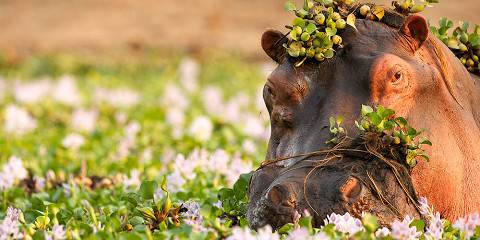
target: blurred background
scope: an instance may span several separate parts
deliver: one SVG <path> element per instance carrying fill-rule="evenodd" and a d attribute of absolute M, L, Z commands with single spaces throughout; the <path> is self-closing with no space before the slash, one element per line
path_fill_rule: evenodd
<path fill-rule="evenodd" d="M 8 59 L 43 53 L 66 52 L 94 56 L 101 56 L 115 54 L 128 54 L 141 52 L 147 49 L 154 49 L 171 52 L 199 53 L 205 50 L 224 50 L 256 58 L 264 59 L 259 42 L 262 32 L 267 28 L 284 29 L 284 25 L 290 23 L 291 15 L 283 10 L 285 0 L 159 0 L 71 0 L 67 1 L 49 0 L 0 0 L 0 50 Z M 443 0 L 433 8 L 428 9 L 423 13 L 435 24 L 441 16 L 447 16 L 455 22 L 462 20 L 480 24 L 480 0 Z M 373 2 L 389 5 L 391 1 L 385 0 L 378 0 Z"/>

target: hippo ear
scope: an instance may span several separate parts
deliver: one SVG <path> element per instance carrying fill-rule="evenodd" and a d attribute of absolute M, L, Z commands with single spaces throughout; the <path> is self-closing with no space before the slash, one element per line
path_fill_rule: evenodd
<path fill-rule="evenodd" d="M 426 40 L 429 34 L 429 28 L 426 19 L 422 16 L 418 14 L 413 14 L 408 16 L 405 21 L 403 25 L 400 29 L 401 33 L 406 37 L 408 44 L 414 52 L 418 50 Z"/>
<path fill-rule="evenodd" d="M 284 34 L 279 31 L 270 29 L 266 31 L 265 31 L 262 36 L 261 43 L 262 47 L 268 56 L 277 62 L 280 62 L 281 58 L 285 51 L 282 45 L 288 41 Z"/>

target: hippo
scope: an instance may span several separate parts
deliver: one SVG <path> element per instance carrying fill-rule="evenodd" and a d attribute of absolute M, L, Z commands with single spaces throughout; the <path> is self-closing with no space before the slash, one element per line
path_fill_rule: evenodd
<path fill-rule="evenodd" d="M 248 215 L 251 227 L 258 228 L 268 224 L 274 228 L 278 228 L 302 215 L 313 215 L 313 225 L 318 226 L 322 224 L 324 219 L 331 213 L 349 213 L 354 217 L 361 218 L 363 213 L 370 213 L 378 216 L 381 226 L 387 226 L 395 220 L 402 219 L 407 215 L 419 218 L 418 199 L 409 174 L 409 168 L 405 161 L 405 151 L 385 145 L 377 134 L 370 133 L 351 140 L 345 140 L 331 149 L 310 154 L 308 160 L 300 161 L 290 167 L 280 169 L 273 174 L 266 172 L 273 170 L 269 166 L 274 162 L 267 162 L 257 171 L 258 181 L 271 181 L 260 177 L 276 175 L 265 195 L 261 192 L 253 192 L 249 193 L 262 196 L 256 201 L 251 201 Z"/>
<path fill-rule="evenodd" d="M 347 170 L 320 169 L 311 177 L 305 193 L 299 191 L 306 176 L 314 167 L 307 162 L 312 160 L 308 153 L 328 148 L 327 142 L 331 137 L 329 130 L 329 117 L 341 115 L 345 118 L 345 125 L 349 135 L 355 135 L 354 122 L 359 116 L 358 112 L 362 104 L 374 106 L 381 105 L 395 110 L 398 116 L 404 116 L 414 128 L 425 129 L 424 135 L 430 139 L 434 146 L 425 148 L 431 161 L 422 161 L 409 173 L 414 188 L 419 195 L 427 198 L 434 209 L 446 218 L 452 220 L 480 209 L 480 112 L 480 78 L 470 73 L 447 47 L 430 32 L 426 19 L 421 14 L 402 15 L 386 9 L 384 18 L 380 21 L 356 19 L 356 29 L 348 26 L 342 33 L 343 47 L 337 50 L 334 58 L 321 62 L 307 60 L 302 66 L 294 67 L 296 60 L 288 55 L 282 45 L 288 41 L 285 34 L 275 30 L 268 30 L 262 35 L 261 44 L 266 54 L 278 64 L 268 78 L 263 90 L 263 97 L 270 116 L 271 132 L 265 161 L 275 164 L 265 164 L 252 175 L 249 191 L 248 217 L 251 227 L 256 228 L 268 224 L 275 226 L 291 221 L 295 212 L 309 211 L 319 225 L 327 212 L 347 212 L 352 209 L 341 205 L 348 201 L 350 206 L 355 205 L 356 198 L 350 198 L 350 188 L 371 191 L 363 182 L 349 179 L 356 178 Z M 386 182 L 381 186 L 393 186 L 389 179 L 390 173 L 383 174 L 374 170 L 374 179 L 386 177 Z M 371 206 L 364 209 L 372 211 L 384 209 L 384 204 L 377 204 L 379 200 L 372 200 Z M 389 193 L 398 197 L 398 205 L 407 206 L 405 195 Z M 406 206 L 402 216 L 412 212 Z M 343 161 L 359 161 L 350 157 Z M 391 219 L 392 215 L 387 215 L 384 219 Z"/>

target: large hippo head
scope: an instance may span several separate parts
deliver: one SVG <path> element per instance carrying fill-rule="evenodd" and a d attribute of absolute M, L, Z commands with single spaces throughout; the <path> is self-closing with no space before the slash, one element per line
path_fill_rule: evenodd
<path fill-rule="evenodd" d="M 361 104 L 380 105 L 395 109 L 399 116 L 405 116 L 413 126 L 425 129 L 434 146 L 427 150 L 433 160 L 428 164 L 420 163 L 412 173 L 413 184 L 420 195 L 427 196 L 434 207 L 447 217 L 455 217 L 468 211 L 479 210 L 480 191 L 461 190 L 473 184 L 480 184 L 480 178 L 466 174 L 473 169 L 480 170 L 480 147 L 471 144 L 480 141 L 480 90 L 478 82 L 443 44 L 430 34 L 425 18 L 416 14 L 407 17 L 387 11 L 382 22 L 356 19 L 356 29 L 349 27 L 342 32 L 343 47 L 337 50 L 334 58 L 322 62 L 308 61 L 299 67 L 293 66 L 298 59 L 290 58 L 281 45 L 287 41 L 286 35 L 274 30 L 266 31 L 262 37 L 262 48 L 278 65 L 268 78 L 264 88 L 264 99 L 271 119 L 271 133 L 266 160 L 285 159 L 262 167 L 252 176 L 249 192 L 249 217 L 252 227 L 270 224 L 276 226 L 291 220 L 294 212 L 302 212 L 305 208 L 319 221 L 328 213 L 351 211 L 353 205 L 362 203 L 361 199 L 365 198 L 370 200 L 362 210 L 384 212 L 385 219 L 393 217 L 388 211 L 389 207 L 347 167 L 351 162 L 355 162 L 365 175 L 371 165 L 346 156 L 339 166 L 332 165 L 315 171 L 310 177 L 304 194 L 304 180 L 314 167 L 303 154 L 326 148 L 325 142 L 331 138 L 328 127 L 330 116 L 341 115 L 345 117 L 345 125 L 350 136 L 356 132 L 349 128 L 357 117 Z M 400 194 L 390 171 L 382 166 L 371 170 L 373 179 L 383 179 L 378 185 L 392 196 L 397 196 L 396 203 L 400 206 L 406 206 L 408 201 L 405 194 Z M 405 214 L 412 211 L 412 206 L 403 208 Z M 309 205 L 305 199 L 310 199 Z"/>

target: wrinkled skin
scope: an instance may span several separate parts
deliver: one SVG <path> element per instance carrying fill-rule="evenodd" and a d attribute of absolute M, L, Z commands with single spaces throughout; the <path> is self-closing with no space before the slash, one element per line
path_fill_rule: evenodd
<path fill-rule="evenodd" d="M 419 218 L 419 214 L 413 203 L 417 199 L 409 199 L 387 164 L 374 157 L 364 159 L 354 156 L 343 155 L 339 158 L 332 159 L 330 163 L 315 169 L 311 166 L 318 164 L 318 161 L 302 161 L 289 168 L 282 169 L 279 173 L 281 177 L 276 178 L 267 190 L 267 194 L 262 196 L 256 201 L 252 201 L 248 215 L 251 227 L 258 228 L 268 224 L 276 229 L 291 221 L 298 214 L 305 214 L 305 210 L 314 217 L 313 225 L 318 226 L 322 225 L 325 218 L 333 212 L 342 214 L 348 212 L 354 217 L 361 218 L 364 211 L 377 215 L 381 225 L 387 225 L 407 215 Z M 398 169 L 404 173 L 403 183 L 407 188 L 408 195 L 415 197 L 415 193 L 406 166 L 399 165 Z M 256 176 L 264 174 L 263 169 L 259 169 Z M 378 196 L 379 191 L 382 195 L 382 201 Z"/>
<path fill-rule="evenodd" d="M 342 34 L 345 46 L 338 50 L 334 58 L 321 63 L 310 61 L 297 68 L 292 65 L 297 61 L 286 56 L 285 51 L 281 46 L 286 40 L 281 32 L 269 30 L 262 37 L 262 46 L 266 53 L 279 64 L 269 77 L 264 88 L 264 99 L 271 118 L 271 134 L 266 159 L 269 160 L 306 153 L 326 148 L 325 142 L 331 138 L 328 128 L 330 116 L 341 115 L 345 117 L 345 126 L 353 126 L 353 121 L 357 119 L 361 104 L 382 105 L 396 110 L 398 116 L 405 116 L 412 126 L 426 130 L 425 136 L 432 140 L 433 146 L 426 149 L 430 157 L 430 162 L 420 162 L 410 175 L 418 195 L 427 197 L 435 209 L 448 219 L 453 220 L 468 213 L 480 210 L 480 160 L 480 79 L 469 73 L 446 46 L 429 33 L 426 21 L 421 15 L 411 15 L 405 19 L 397 20 L 399 26 L 360 19 L 356 21 L 357 31 L 348 27 Z M 262 168 L 255 172 L 251 180 L 249 197 L 251 202 L 248 215 L 252 227 L 259 227 L 267 223 L 277 226 L 282 223 L 290 222 L 292 212 L 307 209 L 301 193 L 296 193 L 295 189 L 300 189 L 307 170 L 296 170 L 285 175 L 286 169 L 291 169 L 309 159 L 297 157 Z M 349 178 L 348 173 L 340 172 L 334 174 L 318 172 L 312 180 L 312 191 L 307 192 L 310 201 L 322 215 L 313 215 L 320 220 L 325 213 L 343 209 L 339 188 Z M 282 191 L 272 190 L 279 186 L 290 186 Z M 355 129 L 348 128 L 349 135 L 355 135 Z M 291 195 L 297 198 L 285 204 Z"/>

